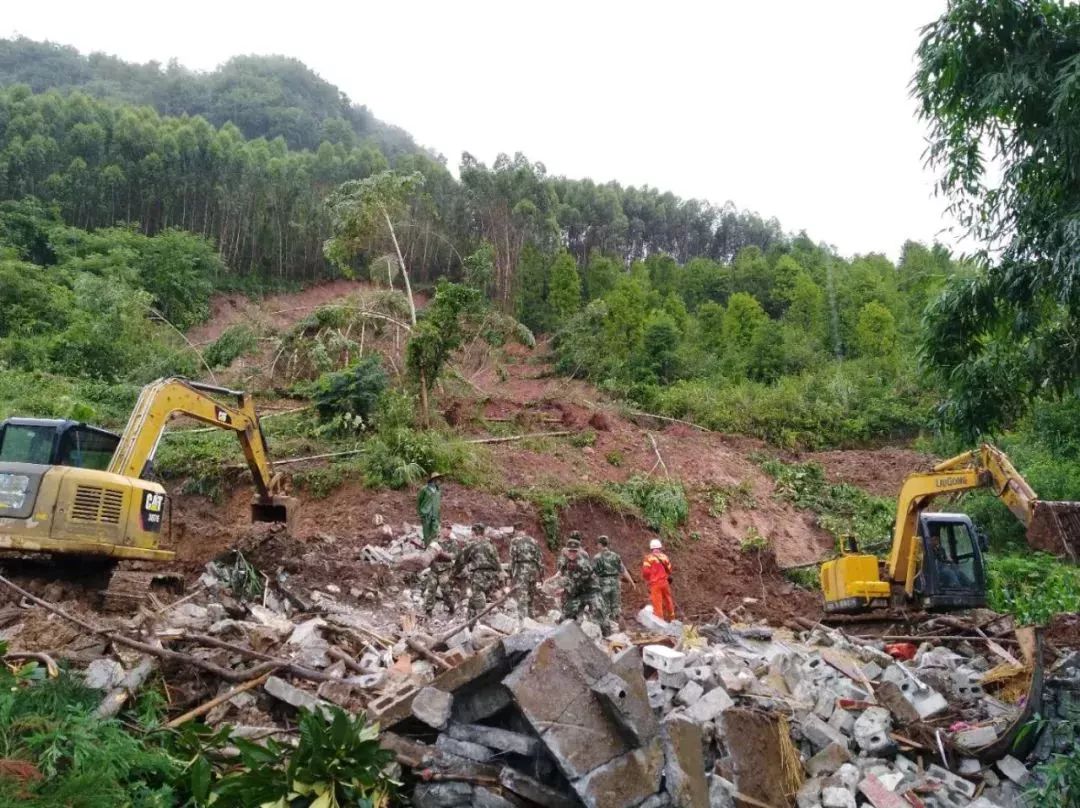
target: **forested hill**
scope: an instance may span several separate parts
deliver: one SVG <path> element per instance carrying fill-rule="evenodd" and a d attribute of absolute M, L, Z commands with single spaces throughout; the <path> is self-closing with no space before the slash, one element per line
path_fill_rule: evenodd
<path fill-rule="evenodd" d="M 494 294 L 506 309 L 523 289 L 516 274 L 526 245 L 548 253 L 563 245 L 583 264 L 596 251 L 627 263 L 662 252 L 683 263 L 697 256 L 727 263 L 748 245 L 765 251 L 787 241 L 779 223 L 725 204 L 722 208 L 660 190 L 549 176 L 543 164 L 519 155 L 501 155 L 491 167 L 463 154 L 458 178 L 408 136 L 381 123 L 297 61 L 280 57 L 237 57 L 213 73 L 196 74 L 178 65 L 133 65 L 100 53 L 85 57 L 70 48 L 20 39 L 0 42 L 0 201 L 34 197 L 56 206 L 66 223 L 86 230 L 130 222 L 148 235 L 175 226 L 207 237 L 218 247 L 228 271 L 220 286 L 264 287 L 271 283 L 311 281 L 334 273 L 321 248 L 331 231 L 324 199 L 338 185 L 393 169 L 404 176 L 418 171 L 424 182 L 409 201 L 401 234 L 406 261 L 419 282 L 461 272 L 460 259 L 486 240 L 495 246 Z"/>
<path fill-rule="evenodd" d="M 316 149 L 323 141 L 351 146 L 369 137 L 387 157 L 419 151 L 411 136 L 403 130 L 378 120 L 365 106 L 353 103 L 339 88 L 320 77 L 300 61 L 282 56 L 236 56 L 209 74 L 192 71 L 173 60 L 164 66 L 156 62 L 133 64 L 103 53 L 81 54 L 72 47 L 20 37 L 0 40 L 0 85 L 24 84 L 34 92 L 79 90 L 94 97 L 153 107 L 164 116 L 201 116 L 216 127 L 232 122 L 246 138 L 282 138 L 291 149 Z"/>

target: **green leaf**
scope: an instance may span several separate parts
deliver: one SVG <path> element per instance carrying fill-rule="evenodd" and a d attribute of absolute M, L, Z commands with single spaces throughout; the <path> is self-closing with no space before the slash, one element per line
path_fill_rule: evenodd
<path fill-rule="evenodd" d="M 192 764 L 190 774 L 190 786 L 193 797 L 197 804 L 205 804 L 209 798 L 211 777 L 211 767 L 209 761 L 204 757 L 199 756 Z"/>

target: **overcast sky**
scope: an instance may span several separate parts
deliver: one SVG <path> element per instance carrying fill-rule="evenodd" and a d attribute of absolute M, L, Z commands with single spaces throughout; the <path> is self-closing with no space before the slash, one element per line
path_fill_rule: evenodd
<path fill-rule="evenodd" d="M 0 36 L 19 34 L 114 54 L 139 62 L 176 58 L 189 67 L 208 71 L 237 53 L 279 53 L 299 58 L 384 120 L 403 126 L 421 143 L 443 153 L 455 170 L 464 149 L 489 164 L 499 152 L 521 151 L 558 174 L 653 187 L 722 204 L 725 200 L 779 219 L 787 231 L 802 230 L 848 254 L 882 250 L 895 258 L 905 238 L 957 244 L 922 160 L 925 134 L 908 91 L 919 27 L 939 15 L 945 0 L 826 0 L 614 2 L 546 0 L 542 3 L 430 1 L 272 3 L 192 0 L 176 5 L 117 0 L 9 3 L 0 16 Z"/>

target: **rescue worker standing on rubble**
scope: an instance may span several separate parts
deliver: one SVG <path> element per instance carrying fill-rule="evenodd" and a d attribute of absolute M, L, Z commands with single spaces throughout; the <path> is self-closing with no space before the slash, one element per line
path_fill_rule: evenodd
<path fill-rule="evenodd" d="M 453 571 L 456 554 L 453 549 L 453 537 L 446 539 L 447 547 L 443 547 L 440 541 L 431 542 L 430 548 L 435 554 L 426 572 L 422 590 L 424 611 L 429 617 L 432 613 L 436 602 L 442 600 L 449 615 L 453 615 L 456 608 L 457 595 Z"/>
<path fill-rule="evenodd" d="M 521 618 L 534 616 L 534 609 L 539 596 L 539 581 L 541 574 L 542 553 L 535 539 L 522 532 L 519 525 L 515 525 L 515 533 L 510 545 L 510 574 L 518 605 L 518 611 Z"/>
<path fill-rule="evenodd" d="M 609 540 L 606 535 L 600 535 L 597 540 L 600 549 L 595 558 L 593 566 L 597 581 L 598 589 L 606 620 L 610 623 L 618 624 L 621 613 L 621 581 L 623 566 L 621 558 L 617 553 L 610 549 Z"/>
<path fill-rule="evenodd" d="M 457 554 L 454 565 L 454 577 L 463 576 L 468 587 L 468 615 L 470 619 L 477 615 L 486 607 L 488 599 L 495 596 L 499 587 L 502 574 L 498 553 L 492 542 L 485 537 L 485 525 L 477 523 L 472 526 L 472 541 Z"/>
<path fill-rule="evenodd" d="M 672 595 L 670 585 L 672 574 L 672 563 L 663 551 L 662 542 L 658 539 L 652 539 L 649 546 L 650 550 L 644 559 L 642 567 L 642 574 L 649 588 L 650 596 L 655 616 L 666 621 L 675 620 L 675 606 Z"/>
<path fill-rule="evenodd" d="M 592 618 L 600 624 L 603 635 L 607 637 L 610 631 L 597 588 L 596 577 L 593 565 L 588 554 L 581 546 L 581 534 L 577 531 L 572 531 L 557 561 L 557 573 L 561 576 L 562 594 L 562 618 L 579 621 L 586 608 L 590 610 Z"/>
<path fill-rule="evenodd" d="M 418 491 L 417 502 L 418 513 L 422 525 L 424 546 L 428 546 L 438 538 L 440 520 L 441 498 L 441 492 L 439 480 L 442 476 L 439 472 L 430 474 L 426 484 Z"/>

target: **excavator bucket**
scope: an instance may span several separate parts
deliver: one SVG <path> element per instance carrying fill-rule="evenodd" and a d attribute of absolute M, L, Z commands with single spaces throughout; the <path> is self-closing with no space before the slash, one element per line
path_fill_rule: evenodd
<path fill-rule="evenodd" d="M 251 522 L 257 522 L 283 524 L 291 532 L 299 502 L 293 497 L 278 495 L 264 498 L 255 497 L 251 504 Z"/>
<path fill-rule="evenodd" d="M 1035 501 L 1032 516 L 1027 532 L 1027 541 L 1031 547 L 1068 559 L 1075 563 L 1080 562 L 1080 502 L 1066 501 Z"/>

